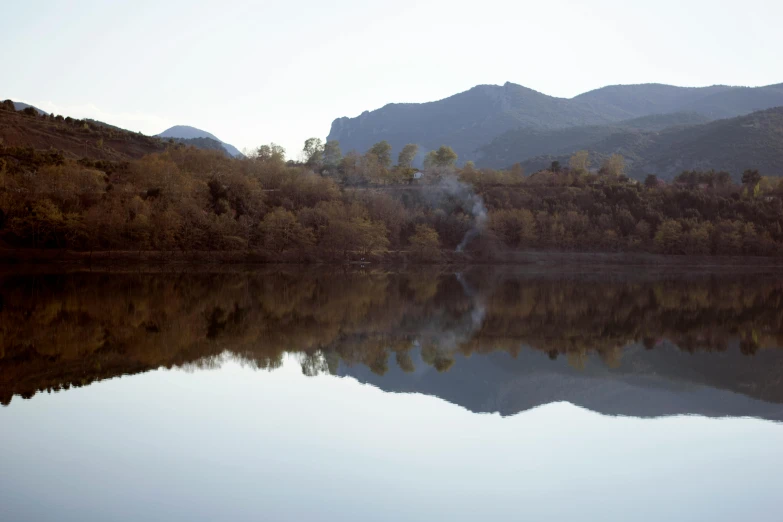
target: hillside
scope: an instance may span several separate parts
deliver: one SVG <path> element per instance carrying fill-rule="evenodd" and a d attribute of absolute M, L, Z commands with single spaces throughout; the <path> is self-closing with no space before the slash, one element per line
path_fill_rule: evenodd
<path fill-rule="evenodd" d="M 641 117 L 674 113 L 694 113 L 706 120 L 739 116 L 755 111 L 783 105 L 783 84 L 754 88 L 719 86 L 688 88 L 656 84 L 611 86 L 588 92 L 570 99 L 555 98 L 512 83 L 501 86 L 482 85 L 439 101 L 424 103 L 390 104 L 373 111 L 366 111 L 356 118 L 339 117 L 333 122 L 327 139 L 339 141 L 343 150 L 363 152 L 378 141 L 387 140 L 396 153 L 405 143 L 418 143 L 424 152 L 447 143 L 459 154 L 461 161 L 479 159 L 478 149 L 507 131 L 521 129 L 548 131 L 566 128 L 604 125 Z"/>
<path fill-rule="evenodd" d="M 78 158 L 86 157 L 99 160 L 124 160 L 141 157 L 148 154 L 165 150 L 165 145 L 160 139 L 143 135 L 92 121 L 74 119 L 51 115 L 35 116 L 9 109 L 6 103 L 0 106 L 0 142 L 6 147 L 18 147 L 45 150 L 57 149 L 69 157 Z"/>
<path fill-rule="evenodd" d="M 232 157 L 239 157 L 243 154 L 234 146 L 224 142 L 212 134 L 194 127 L 178 125 L 165 130 L 156 136 L 163 138 L 176 138 L 189 140 L 202 139 L 204 138 L 215 141 L 221 144 L 223 149 Z"/>
<path fill-rule="evenodd" d="M 575 151 L 584 149 L 591 150 L 600 142 L 616 134 L 636 134 L 646 131 L 661 131 L 668 128 L 689 126 L 707 122 L 707 118 L 696 113 L 673 113 L 667 114 L 647 116 L 624 121 L 609 125 L 584 126 L 553 130 L 546 130 L 523 128 L 506 132 L 478 149 L 480 155 L 477 159 L 477 164 L 482 167 L 501 168 L 539 156 L 552 155 L 569 155 Z"/>
<path fill-rule="evenodd" d="M 566 165 L 571 154 L 580 149 L 590 150 L 592 163 L 595 167 L 608 155 L 616 153 L 625 156 L 629 175 L 640 179 L 648 173 L 654 173 L 664 179 L 670 179 L 684 170 L 727 170 L 737 179 L 746 168 L 756 168 L 766 175 L 780 175 L 783 171 L 783 106 L 743 116 L 696 125 L 670 127 L 659 131 L 645 131 L 638 128 L 617 126 L 596 128 L 580 128 L 546 134 L 535 134 L 528 131 L 514 131 L 499 137 L 482 149 L 484 155 L 478 162 L 479 167 L 509 166 L 519 161 L 528 173 L 548 167 L 554 159 Z M 542 155 L 533 156 L 538 149 Z"/>

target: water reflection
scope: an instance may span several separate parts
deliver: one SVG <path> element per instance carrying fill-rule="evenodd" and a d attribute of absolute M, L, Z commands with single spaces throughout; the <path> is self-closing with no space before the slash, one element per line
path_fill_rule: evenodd
<path fill-rule="evenodd" d="M 40 392 L 66 389 L 121 375 L 141 373 L 160 367 L 207 368 L 217 366 L 227 357 L 256 368 L 276 369 L 286 353 L 296 353 L 304 375 L 325 373 L 354 377 L 389 391 L 415 391 L 436 395 L 476 412 L 497 411 L 507 415 L 561 399 L 604 413 L 643 416 L 695 413 L 706 415 L 751 415 L 781 421 L 783 352 L 777 349 L 783 339 L 783 279 L 768 275 L 728 276 L 665 275 L 642 279 L 630 273 L 557 274 L 495 269 L 472 269 L 462 273 L 362 271 L 284 270 L 219 273 L 81 273 L 3 277 L 0 281 L 0 401 L 8 405 L 14 395 L 29 398 Z"/>

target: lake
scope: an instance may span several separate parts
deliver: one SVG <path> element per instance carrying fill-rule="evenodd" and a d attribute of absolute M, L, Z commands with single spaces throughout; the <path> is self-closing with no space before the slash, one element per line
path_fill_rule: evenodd
<path fill-rule="evenodd" d="M 0 521 L 425 520 L 711 520 L 780 520 L 779 489 L 783 476 L 783 274 L 623 268 L 472 267 L 462 270 L 270 267 L 265 269 L 90 271 L 0 273 Z"/>

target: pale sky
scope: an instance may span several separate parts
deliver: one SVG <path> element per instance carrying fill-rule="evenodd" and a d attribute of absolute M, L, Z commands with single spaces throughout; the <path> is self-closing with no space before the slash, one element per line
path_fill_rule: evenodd
<path fill-rule="evenodd" d="M 422 102 L 440 99 L 479 84 L 517 83 L 550 95 L 568 97 L 605 85 L 655 82 L 686 86 L 721 84 L 757 86 L 783 82 L 783 33 L 780 29 L 783 7 L 781 0 L 669 0 L 647 1 L 625 0 L 481 0 L 313 1 L 91 0 L 5 0 L 0 19 L 0 45 L 4 51 L 0 73 L 0 98 L 27 102 L 49 112 L 92 118 L 151 135 L 177 124 L 197 126 L 242 149 L 274 141 L 286 147 L 289 157 L 296 157 L 307 136 L 326 137 L 334 117 L 355 116 L 391 102 Z"/>

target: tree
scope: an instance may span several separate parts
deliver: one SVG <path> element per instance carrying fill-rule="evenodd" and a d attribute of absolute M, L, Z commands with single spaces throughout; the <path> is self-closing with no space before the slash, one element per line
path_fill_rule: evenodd
<path fill-rule="evenodd" d="M 410 355 L 407 351 L 397 351 L 395 354 L 395 359 L 399 368 L 405 372 L 410 373 L 415 371 L 415 366 Z"/>
<path fill-rule="evenodd" d="M 645 179 L 644 186 L 649 189 L 657 187 L 659 182 L 657 176 L 653 174 L 649 174 Z"/>
<path fill-rule="evenodd" d="M 559 173 L 561 169 L 561 165 L 559 161 L 555 160 L 556 161 L 552 161 L 550 166 L 550 170 L 555 173 Z"/>
<path fill-rule="evenodd" d="M 584 174 L 588 172 L 589 168 L 589 152 L 586 150 L 580 150 L 572 155 L 569 161 L 569 167 L 577 173 L 580 174 Z"/>
<path fill-rule="evenodd" d="M 419 147 L 415 144 L 406 144 L 399 153 L 398 158 L 398 166 L 404 168 L 411 168 L 413 162 L 417 156 Z"/>
<path fill-rule="evenodd" d="M 331 141 L 327 141 L 324 147 L 323 160 L 324 165 L 327 169 L 336 170 L 339 166 L 342 160 L 342 152 L 338 141 L 332 140 Z"/>
<path fill-rule="evenodd" d="M 602 170 L 604 174 L 618 178 L 624 174 L 626 168 L 623 156 L 615 153 L 607 158 L 602 165 Z"/>
<path fill-rule="evenodd" d="M 416 231 L 409 239 L 411 253 L 413 258 L 420 262 L 435 262 L 440 260 L 441 256 L 440 240 L 437 231 L 428 225 L 416 225 Z"/>
<path fill-rule="evenodd" d="M 312 246 L 314 240 L 312 235 L 312 231 L 303 227 L 297 220 L 293 213 L 281 208 L 277 208 L 266 215 L 259 225 L 259 228 L 262 236 L 263 246 L 267 249 L 277 253 L 282 253 L 292 248 L 303 249 Z"/>
<path fill-rule="evenodd" d="M 681 253 L 682 245 L 682 225 L 677 220 L 665 220 L 660 226 L 655 236 L 655 243 L 657 248 L 661 253 L 672 254 L 677 254 Z"/>
<path fill-rule="evenodd" d="M 427 155 L 424 162 L 425 167 L 453 167 L 456 163 L 458 157 L 455 151 L 450 147 L 443 145 L 436 150 L 430 151 Z"/>
<path fill-rule="evenodd" d="M 285 163 L 285 149 L 281 146 L 274 143 L 271 143 L 267 145 L 262 145 L 256 150 L 254 155 L 255 159 L 261 162 L 278 163 Z"/>
<path fill-rule="evenodd" d="M 383 167 L 388 169 L 391 165 L 391 145 L 386 141 L 384 140 L 375 144 L 369 149 L 368 153 L 372 154 L 376 156 L 379 164 Z"/>
<path fill-rule="evenodd" d="M 761 181 L 761 176 L 758 170 L 754 169 L 748 169 L 743 172 L 742 177 L 742 184 L 752 189 L 754 187 Z"/>
<path fill-rule="evenodd" d="M 383 223 L 366 219 L 354 219 L 350 222 L 357 248 L 362 255 L 368 256 L 368 255 L 385 253 L 388 249 L 389 244 L 388 235 L 388 231 Z"/>
<path fill-rule="evenodd" d="M 310 138 L 305 141 L 303 151 L 304 163 L 311 167 L 319 168 L 323 163 L 324 147 L 321 138 Z"/>

